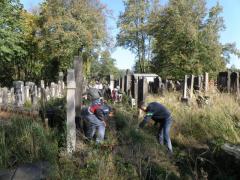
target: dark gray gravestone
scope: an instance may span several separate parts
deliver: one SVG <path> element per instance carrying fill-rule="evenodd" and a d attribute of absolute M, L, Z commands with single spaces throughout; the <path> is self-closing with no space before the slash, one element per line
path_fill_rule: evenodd
<path fill-rule="evenodd" d="M 201 91 L 202 90 L 203 82 L 203 76 L 201 75 L 197 75 L 199 76 L 194 77 L 194 90 Z"/>
<path fill-rule="evenodd" d="M 127 95 L 130 95 L 131 87 L 131 74 L 130 70 L 127 70 L 126 73 L 125 78 L 124 76 L 125 80 L 124 91 Z"/>
<path fill-rule="evenodd" d="M 138 103 L 139 103 L 146 100 L 146 98 L 148 91 L 148 86 L 147 79 L 145 78 L 141 78 L 143 79 L 139 79 L 138 82 Z"/>
<path fill-rule="evenodd" d="M 231 79 L 230 84 L 230 90 L 231 88 L 230 92 L 233 93 L 239 93 L 239 73 L 237 72 L 232 72 L 230 78 Z"/>
<path fill-rule="evenodd" d="M 219 91 L 222 92 L 227 92 L 228 82 L 228 72 L 221 72 L 218 74 L 217 81 L 217 86 Z"/>
<path fill-rule="evenodd" d="M 161 78 L 157 77 L 155 78 L 154 79 L 154 85 L 153 92 L 154 94 L 158 94 L 160 92 L 161 82 Z"/>
<path fill-rule="evenodd" d="M 76 85 L 75 102 L 76 116 L 77 122 L 80 121 L 81 113 L 82 96 L 83 92 L 83 86 L 82 86 L 84 78 L 83 80 L 83 61 L 81 57 L 77 56 L 75 56 L 74 59 L 74 67 L 75 77 Z"/>

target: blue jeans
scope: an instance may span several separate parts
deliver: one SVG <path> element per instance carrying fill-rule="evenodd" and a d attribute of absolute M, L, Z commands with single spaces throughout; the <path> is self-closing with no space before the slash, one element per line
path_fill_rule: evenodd
<path fill-rule="evenodd" d="M 92 139 L 93 139 L 93 138 L 95 134 L 96 133 L 97 133 L 96 142 L 98 142 L 98 143 L 104 140 L 105 130 L 105 126 L 104 122 L 100 120 L 93 114 L 88 114 L 90 115 L 84 116 L 84 120 L 86 123 L 86 129 L 87 127 L 86 134 L 87 138 Z"/>
<path fill-rule="evenodd" d="M 170 130 L 172 123 L 172 119 L 170 116 L 169 118 L 162 121 L 160 125 L 158 139 L 159 137 L 159 143 L 163 145 L 164 143 L 166 144 L 169 151 L 170 152 L 172 153 L 173 152 L 172 147 L 172 145 L 170 137 Z"/>

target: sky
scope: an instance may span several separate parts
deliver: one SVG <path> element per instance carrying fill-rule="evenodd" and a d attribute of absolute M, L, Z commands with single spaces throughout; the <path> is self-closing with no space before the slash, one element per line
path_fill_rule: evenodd
<path fill-rule="evenodd" d="M 239 22 L 240 16 L 240 0 L 212 0 L 207 0 L 207 7 L 209 8 L 215 5 L 217 1 L 218 1 L 223 8 L 223 12 L 221 15 L 224 19 L 225 27 L 226 25 L 226 30 L 221 33 L 220 41 L 223 43 L 230 43 L 235 42 L 238 49 L 240 49 L 240 20 Z M 118 31 L 116 24 L 119 14 L 124 11 L 124 6 L 122 0 L 100 0 L 109 7 L 107 8 L 112 11 L 113 17 L 108 19 L 108 25 L 113 37 L 115 38 Z M 118 68 L 123 69 L 131 69 L 135 62 L 135 55 L 130 52 L 130 51 L 120 47 L 116 47 L 112 52 L 112 58 L 116 59 L 116 64 Z M 38 5 L 42 0 L 20 0 L 23 5 L 24 5 L 25 9 L 29 10 L 34 7 Z M 231 56 L 230 62 L 228 66 L 234 65 L 238 68 L 240 68 L 240 59 L 235 56 Z M 164 5 L 168 0 L 163 0 L 161 1 Z"/>

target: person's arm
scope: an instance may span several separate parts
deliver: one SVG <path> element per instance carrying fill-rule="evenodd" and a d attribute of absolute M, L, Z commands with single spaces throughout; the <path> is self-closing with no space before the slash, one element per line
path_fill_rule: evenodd
<path fill-rule="evenodd" d="M 105 121 L 105 117 L 104 113 L 102 109 L 97 109 L 95 113 L 95 114 L 99 120 L 104 121 Z"/>
<path fill-rule="evenodd" d="M 145 116 L 143 121 L 139 124 L 139 127 L 142 128 L 150 121 L 153 115 L 153 113 L 151 112 L 147 112 Z"/>

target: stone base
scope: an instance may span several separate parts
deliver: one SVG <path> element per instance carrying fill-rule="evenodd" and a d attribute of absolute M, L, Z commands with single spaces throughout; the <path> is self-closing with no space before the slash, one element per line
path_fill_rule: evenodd
<path fill-rule="evenodd" d="M 182 97 L 181 100 L 181 102 L 188 105 L 189 103 L 189 98 L 186 98 Z"/>

